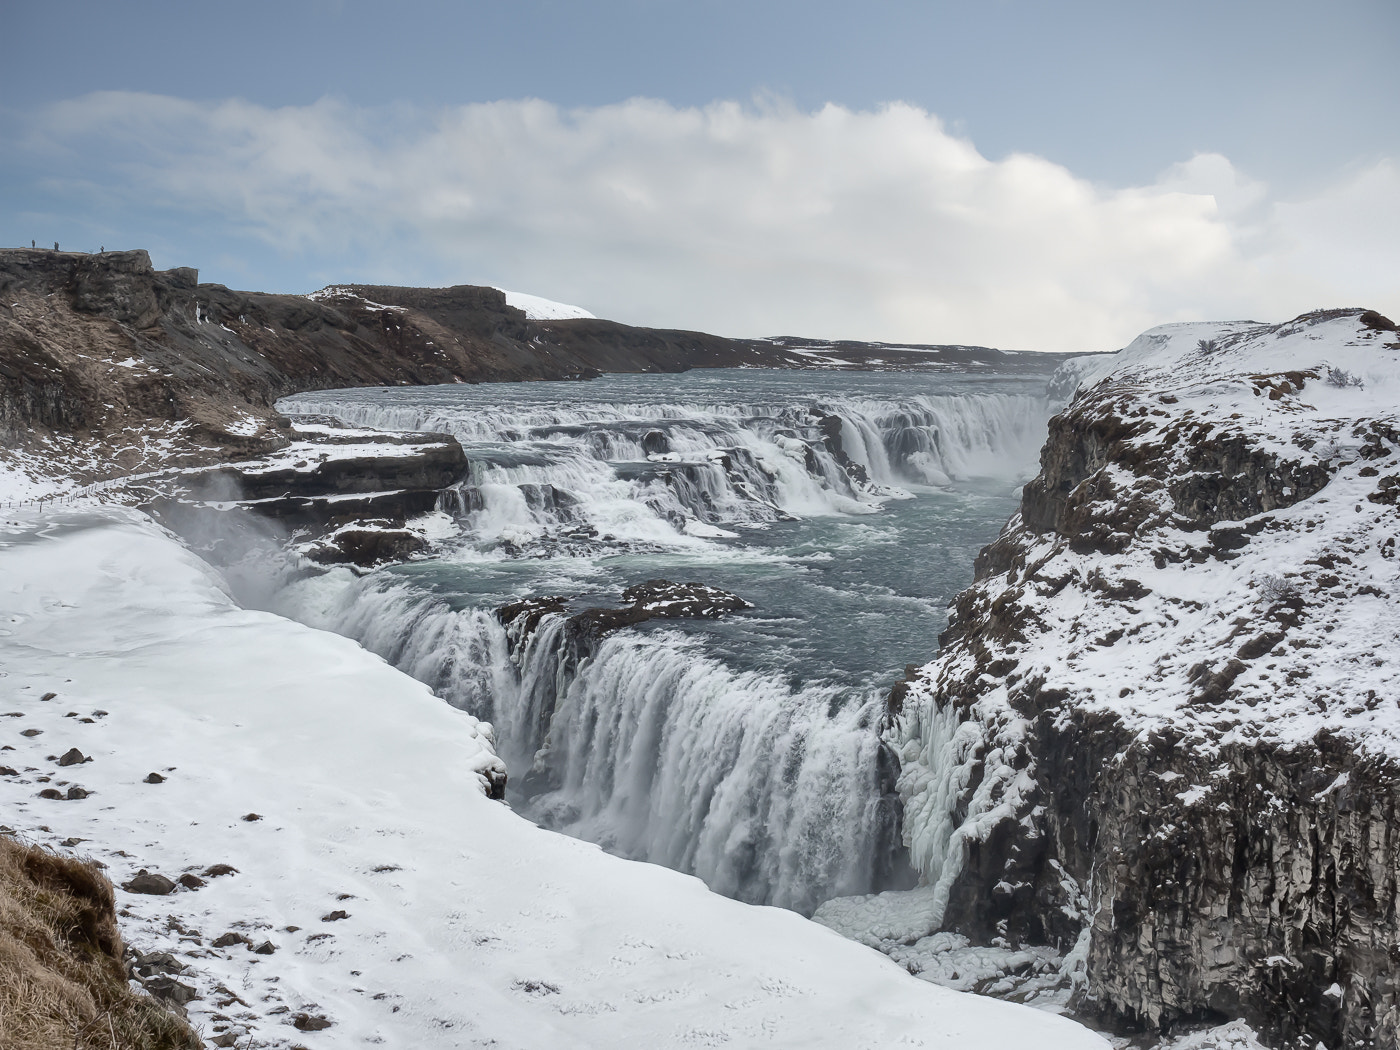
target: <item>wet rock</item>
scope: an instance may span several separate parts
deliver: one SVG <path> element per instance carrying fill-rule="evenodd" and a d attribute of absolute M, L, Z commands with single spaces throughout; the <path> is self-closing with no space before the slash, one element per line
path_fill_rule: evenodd
<path fill-rule="evenodd" d="M 175 882 L 161 875 L 148 872 L 142 868 L 136 876 L 121 887 L 128 892 L 151 895 L 167 895 L 175 891 L 176 886 Z"/>
<path fill-rule="evenodd" d="M 322 564 L 338 564 L 347 563 L 367 568 L 387 563 L 402 562 L 428 549 L 429 543 L 422 535 L 405 529 L 386 528 L 346 528 L 338 531 L 328 541 L 312 550 L 308 555 L 312 560 Z"/>

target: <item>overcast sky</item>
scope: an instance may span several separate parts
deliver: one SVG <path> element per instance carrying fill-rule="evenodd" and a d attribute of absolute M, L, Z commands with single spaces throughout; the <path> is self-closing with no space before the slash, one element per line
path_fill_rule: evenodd
<path fill-rule="evenodd" d="M 198 265 L 203 279 L 259 290 L 306 292 L 328 283 L 492 284 L 570 302 L 619 320 L 744 335 L 789 334 L 1054 349 L 1113 349 L 1155 322 L 1204 318 L 1280 319 L 1322 305 L 1367 305 L 1400 314 L 1400 4 L 1397 0 L 1117 2 L 725 0 L 549 0 L 375 4 L 313 0 L 216 4 L 10 0 L 5 6 L 0 88 L 0 246 L 57 241 L 74 249 L 149 247 L 158 266 Z"/>

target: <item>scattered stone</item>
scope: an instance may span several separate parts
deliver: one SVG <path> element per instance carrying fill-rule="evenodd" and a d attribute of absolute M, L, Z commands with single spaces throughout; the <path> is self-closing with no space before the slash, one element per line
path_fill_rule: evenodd
<path fill-rule="evenodd" d="M 152 895 L 168 895 L 174 891 L 176 884 L 171 880 L 161 875 L 148 872 L 142 868 L 133 879 L 122 885 L 123 889 L 129 892 Z"/>
<path fill-rule="evenodd" d="M 284 928 L 285 932 L 294 933 L 299 931 L 301 927 L 294 925 L 289 925 Z"/>
<path fill-rule="evenodd" d="M 75 837 L 70 837 L 62 841 L 61 845 L 66 848 L 72 848 L 87 840 L 83 838 Z"/>
<path fill-rule="evenodd" d="M 70 766 L 92 761 L 90 757 L 86 756 L 78 749 L 75 747 L 67 751 L 57 760 L 57 764 L 62 767 Z"/>
<path fill-rule="evenodd" d="M 216 938 L 212 943 L 213 947 L 220 948 L 230 947 L 239 944 L 251 944 L 250 940 L 245 935 L 230 931 Z"/>
<path fill-rule="evenodd" d="M 182 886 L 190 890 L 197 890 L 203 887 L 207 884 L 204 880 L 190 873 L 185 873 L 180 876 L 177 881 Z"/>
<path fill-rule="evenodd" d="M 169 976 L 161 975 L 144 982 L 144 987 L 150 994 L 182 1006 L 200 997 L 194 987 L 182 983 Z"/>
<path fill-rule="evenodd" d="M 108 715 L 107 711 L 100 709 L 96 709 L 91 712 L 91 715 L 96 718 L 104 717 Z"/>
<path fill-rule="evenodd" d="M 38 797 L 53 800 L 65 800 L 65 794 L 53 788 L 47 788 L 42 790 L 38 793 Z"/>
<path fill-rule="evenodd" d="M 69 800 L 80 800 L 86 798 L 95 793 L 77 785 L 73 785 L 68 788 L 66 798 Z"/>
<path fill-rule="evenodd" d="M 218 863 L 206 868 L 202 875 L 207 878 L 212 878 L 239 873 L 237 869 L 225 863 Z"/>
<path fill-rule="evenodd" d="M 211 1045 L 222 1048 L 226 1048 L 235 1047 L 237 1043 L 242 1037 L 244 1033 L 237 1033 L 231 1030 L 214 1036 L 209 1040 Z"/>
<path fill-rule="evenodd" d="M 264 941 L 263 943 L 250 949 L 253 953 L 266 956 L 274 954 L 277 949 L 275 945 L 270 941 Z"/>
<path fill-rule="evenodd" d="M 35 728 L 33 728 L 22 731 L 20 735 L 25 737 L 32 738 L 42 734 L 43 730 Z"/>
<path fill-rule="evenodd" d="M 402 870 L 400 865 L 387 864 L 376 866 L 371 870 L 375 873 L 384 873 Z"/>
<path fill-rule="evenodd" d="M 338 909 L 320 917 L 322 922 L 330 922 L 342 920 L 349 918 L 348 912 Z"/>
<path fill-rule="evenodd" d="M 294 1014 L 291 1024 L 300 1031 L 319 1031 L 332 1027 L 333 1022 L 322 1015 L 312 1015 L 305 1013 Z"/>
<path fill-rule="evenodd" d="M 79 712 L 71 711 L 66 713 L 64 717 L 69 718 L 75 718 L 79 717 Z"/>
<path fill-rule="evenodd" d="M 218 1001 L 217 1005 L 221 1008 L 225 1008 L 235 1003 L 249 1009 L 249 1004 L 236 993 L 231 990 L 224 984 L 218 984 L 215 989 L 215 993 L 226 997 L 224 1000 Z"/>
<path fill-rule="evenodd" d="M 159 784 L 164 782 L 166 778 L 160 774 L 155 772 L 151 772 L 145 777 L 143 782 L 149 784 Z"/>
<path fill-rule="evenodd" d="M 341 893 L 337 895 L 336 899 L 341 901 L 351 899 L 356 899 L 354 895 L 347 893 Z"/>
<path fill-rule="evenodd" d="M 138 951 L 132 951 L 135 961 L 131 968 L 139 978 L 149 978 L 162 974 L 181 974 L 188 968 L 169 952 L 142 953 Z"/>
<path fill-rule="evenodd" d="M 260 814 L 250 812 L 250 813 L 244 815 L 241 819 L 246 822 L 252 822 L 259 821 L 263 819 Z"/>
<path fill-rule="evenodd" d="M 47 692 L 40 698 L 41 702 L 46 702 L 55 699 L 58 694 L 55 692 Z"/>
<path fill-rule="evenodd" d="M 5 712 L 2 717 L 11 717 L 16 718 L 21 717 L 25 717 L 25 712 Z"/>
<path fill-rule="evenodd" d="M 8 766 L 0 765 L 0 775 L 7 776 L 19 776 L 18 771 L 13 768 Z"/>

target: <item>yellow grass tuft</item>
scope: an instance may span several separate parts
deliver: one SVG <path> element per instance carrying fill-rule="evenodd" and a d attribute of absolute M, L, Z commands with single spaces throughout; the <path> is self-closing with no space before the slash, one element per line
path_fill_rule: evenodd
<path fill-rule="evenodd" d="M 94 864 L 0 834 L 0 1046 L 8 1050 L 184 1050 L 202 1045 L 188 1025 L 148 996 L 131 990 L 127 981 L 111 883 Z"/>

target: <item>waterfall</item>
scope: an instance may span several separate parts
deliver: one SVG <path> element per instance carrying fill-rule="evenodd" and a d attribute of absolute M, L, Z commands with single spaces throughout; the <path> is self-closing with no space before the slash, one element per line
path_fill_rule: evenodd
<path fill-rule="evenodd" d="M 896 400 L 825 397 L 809 402 L 724 402 L 691 404 L 612 402 L 499 404 L 470 388 L 452 387 L 434 403 L 403 401 L 404 391 L 331 391 L 284 398 L 278 406 L 290 414 L 329 415 L 357 427 L 451 433 L 467 448 L 472 470 L 445 507 L 456 515 L 467 534 L 476 542 L 530 543 L 565 528 L 642 544 L 676 544 L 681 537 L 714 534 L 697 526 L 752 525 L 795 517 L 875 513 L 884 499 L 907 496 L 906 486 L 946 486 L 975 477 L 1016 477 L 1039 451 L 1049 410 L 1044 397 L 1020 393 L 917 394 Z"/>
<path fill-rule="evenodd" d="M 342 570 L 294 583 L 282 596 L 281 611 L 320 628 L 347 635 L 432 687 L 439 696 L 490 722 L 496 746 L 511 772 L 510 800 L 533 820 L 632 858 L 650 861 L 698 875 L 716 890 L 743 900 L 810 911 L 830 896 L 866 892 L 878 884 L 898 829 L 888 814 L 892 787 L 879 757 L 882 702 L 879 696 L 820 683 L 796 689 L 771 672 L 736 672 L 704 653 L 696 639 L 668 630 L 614 634 L 583 660 L 571 648 L 564 615 L 546 615 L 528 637 L 513 639 L 495 617 L 478 609 L 456 609 L 406 580 L 382 573 L 357 578 Z"/>
<path fill-rule="evenodd" d="M 794 380 L 749 381 L 738 384 L 755 395 L 719 397 L 706 387 L 691 401 L 643 397 L 643 378 L 592 384 L 533 384 L 318 392 L 286 398 L 278 406 L 293 415 L 331 416 L 348 427 L 445 432 L 461 440 L 471 467 L 439 503 L 461 530 L 455 545 L 438 550 L 437 572 L 382 570 L 359 578 L 343 569 L 296 581 L 281 596 L 281 612 L 356 640 L 492 726 L 497 749 L 510 771 L 509 802 L 543 825 L 601 844 L 615 853 L 696 874 L 722 894 L 811 912 L 829 898 L 865 895 L 899 883 L 902 830 L 912 859 L 934 885 L 952 880 L 966 831 L 955 818 L 982 744 L 937 713 L 904 738 L 886 740 L 882 654 L 871 653 L 868 673 L 825 678 L 778 659 L 749 659 L 731 633 L 720 646 L 706 633 L 655 624 L 624 629 L 581 647 L 559 605 L 522 625 L 499 621 L 495 608 L 529 595 L 615 593 L 660 562 L 703 574 L 704 566 L 789 558 L 757 543 L 760 534 L 815 519 L 878 515 L 889 501 L 955 491 L 971 479 L 994 479 L 1003 492 L 1030 473 L 1051 407 L 1037 392 L 976 387 L 961 393 L 908 393 L 888 381 L 872 395 L 804 393 Z M 910 813 L 902 829 L 896 783 L 902 759 Z M 860 526 L 858 542 L 879 543 L 881 530 Z M 807 546 L 801 558 L 834 558 Z M 1006 512 L 986 525 L 989 540 Z"/>

